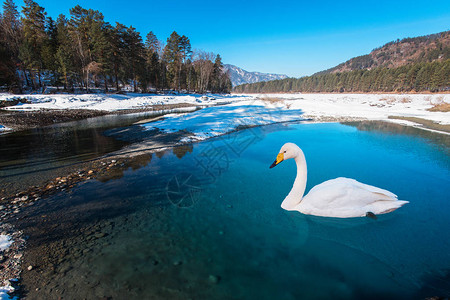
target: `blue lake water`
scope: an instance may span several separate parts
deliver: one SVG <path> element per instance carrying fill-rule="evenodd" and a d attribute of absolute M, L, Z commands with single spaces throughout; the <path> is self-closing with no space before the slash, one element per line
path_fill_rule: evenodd
<path fill-rule="evenodd" d="M 406 299 L 420 299 L 433 296 L 450 296 L 450 140 L 447 136 L 385 123 L 346 123 L 274 125 L 254 128 L 161 153 L 141 155 L 131 167 L 125 166 L 122 175 L 100 181 L 92 180 L 78 186 L 68 193 L 61 193 L 33 205 L 20 225 L 26 231 L 39 225 L 42 233 L 30 236 L 29 251 L 42 247 L 42 241 L 66 246 L 62 254 L 50 253 L 36 264 L 52 261 L 53 272 L 43 274 L 41 290 L 30 294 L 85 298 L 105 297 L 139 299 Z M 273 169 L 268 169 L 284 142 L 294 142 L 304 150 L 308 165 L 308 190 L 323 181 L 341 176 L 348 177 L 389 190 L 410 203 L 392 213 L 379 216 L 377 220 L 366 218 L 339 219 L 310 216 L 282 210 L 280 204 L 291 188 L 296 173 L 294 161 L 286 161 Z"/>

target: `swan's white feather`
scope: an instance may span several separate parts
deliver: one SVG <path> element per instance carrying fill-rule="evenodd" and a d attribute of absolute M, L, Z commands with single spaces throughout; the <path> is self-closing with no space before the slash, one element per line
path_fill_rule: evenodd
<path fill-rule="evenodd" d="M 375 214 L 380 214 L 389 212 L 398 208 L 408 202 L 398 200 L 396 195 L 386 190 L 369 185 L 361 183 L 353 179 L 340 177 L 335 179 L 326 181 L 312 188 L 309 193 L 305 196 L 297 206 L 296 210 L 306 214 L 310 214 L 319 216 L 338 217 L 358 217 L 365 216 L 367 212 L 371 212 Z"/>

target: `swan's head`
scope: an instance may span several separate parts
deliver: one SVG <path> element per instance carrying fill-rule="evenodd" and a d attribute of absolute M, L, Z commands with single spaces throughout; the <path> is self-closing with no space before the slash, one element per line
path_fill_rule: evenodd
<path fill-rule="evenodd" d="M 277 165 L 283 161 L 291 158 L 295 158 L 298 154 L 299 150 L 298 146 L 292 143 L 285 143 L 281 148 L 279 154 L 278 154 L 276 159 L 274 162 L 270 167 L 271 168 L 275 167 Z"/>

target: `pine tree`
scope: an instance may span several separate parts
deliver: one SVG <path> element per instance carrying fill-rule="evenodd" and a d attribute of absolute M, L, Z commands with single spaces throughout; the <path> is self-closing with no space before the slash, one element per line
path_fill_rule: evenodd
<path fill-rule="evenodd" d="M 157 90 L 159 88 L 160 76 L 160 68 L 159 59 L 160 43 L 159 41 L 153 32 L 149 32 L 146 37 L 145 47 L 146 49 L 146 63 L 147 83 Z M 147 90 L 147 85 L 146 88 Z"/>
<path fill-rule="evenodd" d="M 56 73 L 58 66 L 55 58 L 58 46 L 57 35 L 57 31 L 56 24 L 50 16 L 46 21 L 46 31 L 47 37 L 44 42 L 42 46 L 41 55 L 43 63 L 43 68 L 48 70 L 52 72 L 53 76 L 53 84 L 55 84 L 57 79 Z"/>
<path fill-rule="evenodd" d="M 182 54 L 180 44 L 181 37 L 174 31 L 167 40 L 167 43 L 164 49 L 164 55 L 163 57 L 166 63 L 167 67 L 167 80 L 171 88 L 177 90 L 180 86 L 180 73 L 182 61 Z"/>
<path fill-rule="evenodd" d="M 28 69 L 33 70 L 37 70 L 38 76 L 39 86 L 42 87 L 41 75 L 41 71 L 43 67 L 43 62 L 41 54 L 42 48 L 47 39 L 46 29 L 45 27 L 46 13 L 43 7 L 40 6 L 32 0 L 24 0 L 25 5 L 22 11 L 24 16 L 22 20 L 24 36 L 24 41 L 20 50 L 21 57 Z M 36 88 L 34 81 L 34 76 L 32 76 L 33 87 Z"/>
<path fill-rule="evenodd" d="M 19 14 L 16 6 L 12 0 L 5 0 L 3 6 L 3 14 L 1 15 L 0 26 L 0 55 L 1 83 L 11 86 L 14 82 L 20 93 L 22 90 L 22 86 L 20 78 L 16 74 L 16 66 L 22 66 L 19 57 L 19 50 L 22 39 L 22 25 L 20 21 Z M 25 73 L 24 78 L 28 83 L 28 79 Z"/>
<path fill-rule="evenodd" d="M 69 33 L 68 28 L 68 21 L 64 15 L 60 14 L 56 22 L 57 40 L 57 49 L 55 55 L 55 61 L 57 66 L 57 70 L 61 77 L 58 79 L 63 81 L 64 89 L 65 90 L 69 89 L 69 84 L 72 91 L 73 89 L 73 85 L 72 80 L 70 75 L 75 71 L 73 63 L 74 61 L 74 57 L 72 43 Z"/>
<path fill-rule="evenodd" d="M 145 58 L 145 48 L 140 35 L 136 30 L 136 29 L 131 26 L 125 31 L 124 42 L 125 56 L 128 63 L 127 75 L 132 78 L 134 92 L 137 92 L 137 83 L 139 79 L 145 76 L 145 64 L 144 66 Z"/>

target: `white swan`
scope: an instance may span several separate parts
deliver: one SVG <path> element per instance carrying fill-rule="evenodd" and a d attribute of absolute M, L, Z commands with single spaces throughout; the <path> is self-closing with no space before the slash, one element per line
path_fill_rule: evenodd
<path fill-rule="evenodd" d="M 305 191 L 307 178 L 307 167 L 305 157 L 303 151 L 296 145 L 292 143 L 286 143 L 281 149 L 275 161 L 269 168 L 272 168 L 284 160 L 294 158 L 297 165 L 297 175 L 291 191 L 284 200 L 281 205 L 283 209 L 291 211 L 298 211 L 305 214 L 328 217 L 334 217 L 343 218 L 368 216 L 373 217 L 378 214 L 388 213 L 409 202 L 398 200 L 396 195 L 386 190 L 358 182 L 357 180 L 342 177 L 326 181 L 312 188 L 308 194 L 303 197 Z"/>

